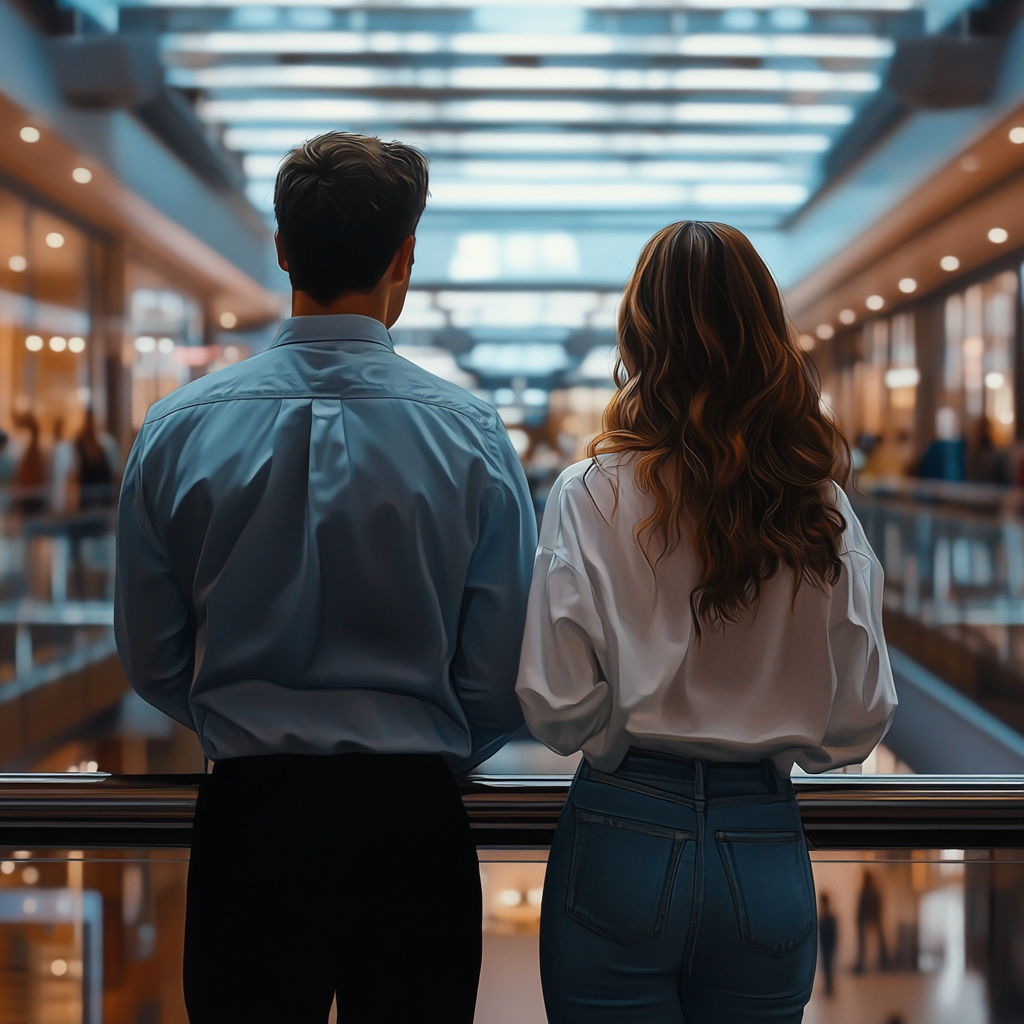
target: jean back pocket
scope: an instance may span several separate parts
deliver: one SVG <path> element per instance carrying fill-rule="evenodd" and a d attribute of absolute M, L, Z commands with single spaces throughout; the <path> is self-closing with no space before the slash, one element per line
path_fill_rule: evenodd
<path fill-rule="evenodd" d="M 772 956 L 783 956 L 802 943 L 813 931 L 815 921 L 813 887 L 807 850 L 802 833 L 798 831 L 717 831 L 716 841 L 731 892 L 743 944 L 750 950 Z"/>
<path fill-rule="evenodd" d="M 620 944 L 631 944 L 661 935 L 666 929 L 674 882 L 683 850 L 693 833 L 658 825 L 585 810 L 575 807 L 575 831 L 566 900 L 566 914 L 595 932 Z"/>

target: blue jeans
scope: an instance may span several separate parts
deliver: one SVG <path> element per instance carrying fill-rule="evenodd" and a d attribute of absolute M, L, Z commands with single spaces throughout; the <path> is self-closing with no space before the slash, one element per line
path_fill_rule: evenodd
<path fill-rule="evenodd" d="M 544 996 L 550 1024 L 756 1024 L 799 1024 L 813 984 L 817 944 L 813 879 L 793 787 L 788 779 L 780 778 L 770 761 L 752 764 L 709 763 L 632 750 L 614 774 L 602 774 L 583 761 L 573 784 L 550 851 L 542 908 L 540 954 Z"/>

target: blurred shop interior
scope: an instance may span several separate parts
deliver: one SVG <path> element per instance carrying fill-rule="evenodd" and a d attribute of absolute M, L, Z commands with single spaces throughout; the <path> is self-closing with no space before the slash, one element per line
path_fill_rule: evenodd
<path fill-rule="evenodd" d="M 615 323 L 623 285 L 645 240 L 666 223 L 687 218 L 732 222 L 748 234 L 783 287 L 798 344 L 816 364 L 824 402 L 850 442 L 857 476 L 850 496 L 886 569 L 885 618 L 902 707 L 885 744 L 850 775 L 1024 774 L 1024 2 L 1015 0 L 361 0 L 0 0 L 0 771 L 77 775 L 204 772 L 195 736 L 130 695 L 112 642 L 113 516 L 123 463 L 150 405 L 176 387 L 265 350 L 287 310 L 287 281 L 273 258 L 272 180 L 286 151 L 323 130 L 349 130 L 418 145 L 431 159 L 431 199 L 418 231 L 413 290 L 393 334 L 397 354 L 475 392 L 498 408 L 526 470 L 539 516 L 557 473 L 584 456 L 614 387 Z M 902 1024 L 1024 1021 L 1024 857 L 1003 851 L 866 850 L 814 861 L 833 921 L 834 978 L 821 967 L 808 1022 Z M 0 1024 L 185 1022 L 178 984 L 186 853 L 10 849 L 0 852 Z M 486 938 L 479 1024 L 543 1022 L 535 953 L 544 856 L 482 857 Z M 522 735 L 479 770 L 489 776 L 547 778 L 572 774 L 576 760 L 557 757 Z"/>

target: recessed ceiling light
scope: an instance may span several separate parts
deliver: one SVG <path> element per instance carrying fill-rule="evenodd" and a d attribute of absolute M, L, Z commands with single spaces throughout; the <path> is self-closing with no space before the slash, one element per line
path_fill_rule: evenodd
<path fill-rule="evenodd" d="M 876 294 L 866 297 L 865 304 L 868 309 L 875 311 L 879 310 L 884 306 L 885 302 L 884 298 Z"/>
<path fill-rule="evenodd" d="M 65 243 L 65 238 L 61 233 L 53 231 L 55 232 L 49 232 L 45 237 L 45 241 L 48 246 L 55 249 L 61 248 Z"/>
<path fill-rule="evenodd" d="M 814 350 L 816 346 L 816 339 L 811 334 L 799 334 L 798 343 L 801 350 L 805 352 L 809 352 Z"/>
<path fill-rule="evenodd" d="M 23 126 L 19 133 L 21 139 L 25 142 L 30 143 L 34 143 L 39 141 L 41 134 L 39 130 L 32 126 Z"/>
<path fill-rule="evenodd" d="M 1002 244 L 1008 240 L 1008 233 L 1004 228 L 998 227 L 994 227 L 988 231 L 988 239 L 995 244 Z"/>
<path fill-rule="evenodd" d="M 824 323 L 817 326 L 815 333 L 823 340 L 831 339 L 835 333 L 835 329 L 830 324 Z"/>
<path fill-rule="evenodd" d="M 838 318 L 841 323 L 849 325 L 855 322 L 856 318 L 856 314 L 854 310 L 847 308 L 839 311 Z"/>
<path fill-rule="evenodd" d="M 67 346 L 67 340 L 61 336 L 55 336 L 50 338 L 49 342 L 49 346 L 52 351 L 59 352 L 64 351 Z"/>
<path fill-rule="evenodd" d="M 9 258 L 8 263 L 9 269 L 17 273 L 24 272 L 27 268 L 27 261 L 25 257 L 21 255 L 14 255 Z"/>
<path fill-rule="evenodd" d="M 909 294 L 915 291 L 917 287 L 917 283 L 915 279 L 908 277 L 902 279 L 898 282 L 898 286 L 901 292 Z"/>
<path fill-rule="evenodd" d="M 232 329 L 237 325 L 238 319 L 234 312 L 226 311 L 220 314 L 219 321 L 221 326 L 226 329 Z"/>
<path fill-rule="evenodd" d="M 37 335 L 28 335 L 25 340 L 25 345 L 28 350 L 35 352 L 40 351 L 43 347 L 43 339 Z"/>
<path fill-rule="evenodd" d="M 957 270 L 961 264 L 957 256 L 947 255 L 940 260 L 940 268 L 948 272 L 951 272 Z"/>
<path fill-rule="evenodd" d="M 68 347 L 71 352 L 76 353 L 80 353 L 84 351 L 86 347 L 86 343 L 84 339 L 78 336 L 74 336 L 68 339 Z"/>
<path fill-rule="evenodd" d="M 77 167 L 73 169 L 72 174 L 73 180 L 78 183 L 85 184 L 90 182 L 93 176 L 91 171 L 85 167 Z"/>
<path fill-rule="evenodd" d="M 1009 140 L 1013 143 L 1019 145 L 1024 143 L 1024 126 L 1014 126 L 1009 133 Z"/>

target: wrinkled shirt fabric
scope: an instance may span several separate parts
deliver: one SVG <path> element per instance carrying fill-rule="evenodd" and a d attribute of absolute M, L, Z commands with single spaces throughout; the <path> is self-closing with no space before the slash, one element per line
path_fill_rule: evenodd
<path fill-rule="evenodd" d="M 654 499 L 636 486 L 627 456 L 605 456 L 570 467 L 556 480 L 544 511 L 517 688 L 533 736 L 563 755 L 582 750 L 591 766 L 613 773 L 631 747 L 710 761 L 747 762 L 770 758 L 784 775 L 796 764 L 810 773 L 861 762 L 884 735 L 897 701 L 882 625 L 882 570 L 844 493 L 836 486 L 836 504 L 847 523 L 840 550 L 841 576 L 834 587 L 803 582 L 794 599 L 793 574 L 785 568 L 763 584 L 759 601 L 740 621 L 695 633 L 689 598 L 700 577 L 701 565 L 686 528 L 681 543 L 652 568 L 636 540 L 636 526 L 653 511 Z"/>
<path fill-rule="evenodd" d="M 151 407 L 126 467 L 119 509 L 115 628 L 120 653 L 131 684 L 144 699 L 196 732 L 211 760 L 278 753 L 440 753 L 455 771 L 470 768 L 498 749 L 523 723 L 514 688 L 536 536 L 535 516 L 522 468 L 497 413 L 490 406 L 396 354 L 383 323 L 360 315 L 290 317 L 269 350 L 178 389 Z"/>

